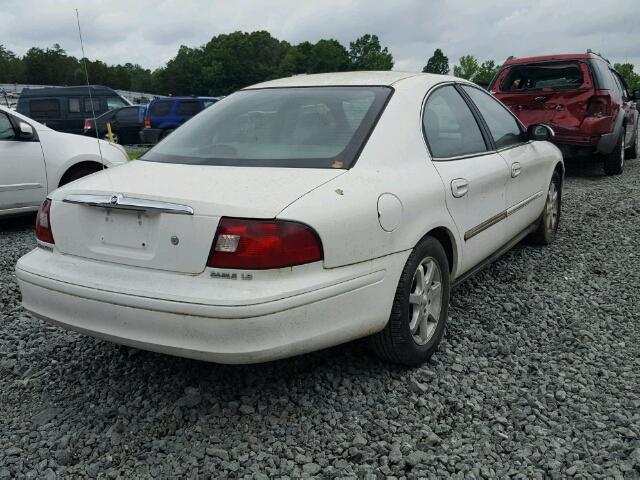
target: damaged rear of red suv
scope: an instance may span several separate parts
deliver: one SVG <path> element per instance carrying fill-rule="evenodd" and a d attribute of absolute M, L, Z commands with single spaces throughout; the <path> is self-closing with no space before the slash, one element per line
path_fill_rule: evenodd
<path fill-rule="evenodd" d="M 638 113 L 635 102 L 640 92 L 634 92 L 630 95 L 622 78 L 604 58 L 592 53 L 581 54 L 555 55 L 521 58 L 509 58 L 490 85 L 490 91 L 513 111 L 526 126 L 533 124 L 547 124 L 556 132 L 554 141 L 567 157 L 590 156 L 596 154 L 604 160 L 604 170 L 609 175 L 622 173 L 625 159 L 638 157 Z"/>

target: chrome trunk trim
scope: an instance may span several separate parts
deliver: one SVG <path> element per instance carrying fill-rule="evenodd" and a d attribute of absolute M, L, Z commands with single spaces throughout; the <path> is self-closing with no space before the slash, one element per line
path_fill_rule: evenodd
<path fill-rule="evenodd" d="M 144 211 L 154 213 L 163 213 L 193 215 L 194 211 L 192 207 L 186 205 L 132 197 L 126 197 L 122 195 L 104 195 L 82 194 L 69 194 L 62 201 L 68 203 L 100 207 L 110 209 L 118 209 L 140 211 Z"/>

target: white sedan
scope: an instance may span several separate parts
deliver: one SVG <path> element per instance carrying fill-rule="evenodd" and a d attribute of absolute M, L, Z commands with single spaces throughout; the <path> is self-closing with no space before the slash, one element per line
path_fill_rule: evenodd
<path fill-rule="evenodd" d="M 120 147 L 107 142 L 94 139 L 58 132 L 0 105 L 0 216 L 36 211 L 48 194 L 60 186 L 106 167 L 112 167 L 126 162 L 128 158 L 126 152 Z"/>
<path fill-rule="evenodd" d="M 501 103 L 473 84 L 453 77 L 393 72 L 363 72 L 301 76 L 267 82 L 238 91 L 199 114 L 137 161 L 75 182 L 52 193 L 39 210 L 37 225 L 38 248 L 18 260 L 17 272 L 25 309 L 47 322 L 125 345 L 187 357 L 225 363 L 261 362 L 316 350 L 368 336 L 374 350 L 386 360 L 409 365 L 421 364 L 435 352 L 445 330 L 450 288 L 528 236 L 540 243 L 551 243 L 558 227 L 564 165 L 558 148 L 546 141 L 554 132 L 542 125 L 525 129 Z"/>

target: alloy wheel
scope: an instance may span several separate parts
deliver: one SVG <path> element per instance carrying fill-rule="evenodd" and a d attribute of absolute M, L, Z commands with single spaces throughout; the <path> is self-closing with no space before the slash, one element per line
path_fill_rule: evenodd
<path fill-rule="evenodd" d="M 426 257 L 419 264 L 414 274 L 409 299 L 409 328 L 414 341 L 419 345 L 424 345 L 434 336 L 439 320 L 442 307 L 442 274 L 438 264 L 433 257 Z"/>
<path fill-rule="evenodd" d="M 545 206 L 545 214 L 546 226 L 548 231 L 552 232 L 556 230 L 558 224 L 559 210 L 559 193 L 555 180 L 550 183 Z"/>

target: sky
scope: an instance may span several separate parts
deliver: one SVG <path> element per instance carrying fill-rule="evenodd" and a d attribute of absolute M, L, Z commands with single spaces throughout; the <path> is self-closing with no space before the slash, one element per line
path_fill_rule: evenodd
<path fill-rule="evenodd" d="M 322 38 L 335 38 L 348 48 L 349 42 L 366 33 L 376 34 L 394 56 L 395 70 L 420 71 L 435 48 L 441 48 L 449 58 L 451 68 L 464 54 L 472 54 L 481 61 L 492 59 L 501 64 L 510 54 L 518 57 L 554 53 L 583 53 L 589 48 L 616 62 L 631 62 L 640 70 L 640 0 L 529 0 L 525 2 L 500 0 L 390 0 L 383 2 L 371 0 L 184 0 L 180 1 L 158 0 L 75 0 L 0 0 L 0 44 L 22 56 L 31 46 L 48 47 L 57 43 L 74 56 L 81 57 L 76 21 L 75 8 L 79 9 L 86 56 L 111 64 L 131 62 L 153 69 L 163 65 L 176 54 L 180 44 L 192 47 L 203 45 L 215 35 L 240 30 L 244 31 L 267 30 L 276 38 L 295 44 L 304 41 L 314 42 Z"/>

